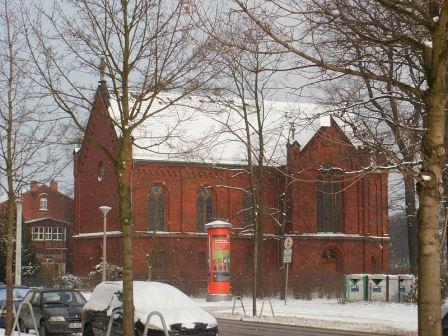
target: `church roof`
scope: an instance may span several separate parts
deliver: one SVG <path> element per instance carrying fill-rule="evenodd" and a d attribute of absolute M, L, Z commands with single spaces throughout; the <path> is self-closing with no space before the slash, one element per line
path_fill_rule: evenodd
<path fill-rule="evenodd" d="M 184 161 L 223 164 L 246 164 L 247 156 L 245 143 L 246 137 L 244 120 L 241 114 L 242 100 L 228 98 L 214 97 L 189 96 L 181 98 L 173 94 L 162 94 L 153 99 L 143 102 L 139 109 L 131 103 L 131 109 L 135 108 L 135 117 L 130 121 L 136 124 L 133 136 L 135 140 L 133 150 L 133 158 L 139 160 L 176 161 Z M 325 112 L 321 106 L 315 104 L 265 100 L 263 106 L 262 121 L 264 129 L 264 141 L 267 163 L 271 165 L 280 165 L 286 162 L 286 145 L 288 141 L 297 141 L 303 148 L 321 126 L 330 126 L 329 118 L 318 117 Z M 254 101 L 245 101 L 251 126 L 251 140 L 253 145 L 259 143 L 256 137 L 258 132 Z M 117 134 L 120 135 L 120 106 L 111 91 L 109 102 L 109 114 L 115 122 Z M 145 112 L 150 115 L 143 123 L 139 123 Z"/>

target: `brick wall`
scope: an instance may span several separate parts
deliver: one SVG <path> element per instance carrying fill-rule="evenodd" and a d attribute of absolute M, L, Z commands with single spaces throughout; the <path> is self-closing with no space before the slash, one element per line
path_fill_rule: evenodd
<path fill-rule="evenodd" d="M 273 216 L 266 218 L 265 231 L 268 235 L 264 245 L 264 263 L 265 291 L 279 291 L 283 284 L 284 269 L 281 263 L 282 244 L 279 239 L 282 229 L 275 224 L 286 222 L 285 233 L 293 235 L 295 242 L 293 261 L 291 268 L 291 279 L 299 279 L 305 275 L 327 273 L 333 270 L 337 273 L 356 273 L 388 270 L 389 256 L 389 241 L 387 235 L 387 174 L 342 174 L 342 234 L 317 234 L 317 203 L 316 188 L 319 169 L 335 167 L 351 172 L 358 170 L 367 163 L 365 153 L 352 146 L 335 122 L 330 126 L 321 128 L 303 149 L 296 143 L 287 146 L 287 167 L 268 168 L 265 177 L 265 206 Z M 232 243 L 232 266 L 234 290 L 240 294 L 250 289 L 250 262 L 253 243 L 250 238 L 239 234 L 243 225 L 241 211 L 243 207 L 244 192 L 240 191 L 249 185 L 245 173 L 236 174 L 237 167 L 224 166 L 220 167 L 181 162 L 133 161 L 128 172 L 131 183 L 133 217 L 136 233 L 133 256 L 135 277 L 141 279 L 148 278 L 148 259 L 152 253 L 166 252 L 169 260 L 166 270 L 151 269 L 151 277 L 188 287 L 189 291 L 204 291 L 208 271 L 199 268 L 200 252 L 206 252 L 206 239 L 204 233 L 198 233 L 196 203 L 198 192 L 203 186 L 210 186 L 215 200 L 214 205 L 215 217 L 230 221 L 235 227 Z M 88 233 L 102 232 L 102 216 L 97 207 L 104 205 L 113 207 L 107 218 L 108 231 L 119 231 L 117 190 L 112 162 L 98 143 L 113 153 L 117 139 L 113 128 L 104 117 L 107 103 L 99 90 L 94 101 L 92 113 L 87 128 L 89 133 L 75 159 L 75 245 L 76 273 L 86 275 L 101 259 L 101 235 L 88 235 Z M 148 222 L 148 194 L 154 185 L 162 187 L 166 196 L 166 234 L 155 234 L 147 232 Z M 119 236 L 112 234 L 108 238 L 108 261 L 121 265 L 121 248 Z M 333 265 L 333 261 L 321 258 L 327 249 L 337 256 L 337 265 Z M 286 194 L 286 209 L 283 209 L 283 194 Z M 288 177 L 280 172 L 287 171 Z M 100 169 L 103 173 L 99 180 Z"/>
<path fill-rule="evenodd" d="M 49 186 L 33 181 L 30 186 L 30 190 L 23 194 L 23 216 L 24 228 L 32 233 L 33 227 L 58 227 L 65 228 L 66 232 L 66 241 L 33 241 L 33 245 L 39 258 L 42 258 L 47 255 L 52 256 L 66 264 L 66 271 L 70 273 L 73 269 L 73 247 L 72 238 L 74 231 L 73 225 L 74 217 L 74 203 L 73 199 L 59 192 L 56 181 L 52 181 Z M 46 198 L 47 205 L 46 209 L 41 208 L 41 199 Z"/>
<path fill-rule="evenodd" d="M 25 221 L 34 219 L 47 217 L 61 220 L 69 222 L 73 222 L 74 217 L 73 210 L 73 199 L 59 192 L 53 182 L 54 187 L 53 189 L 44 184 L 39 184 L 36 182 L 32 182 L 31 188 L 23 194 L 23 216 Z M 47 197 L 47 210 L 40 210 L 40 201 L 41 197 Z"/>

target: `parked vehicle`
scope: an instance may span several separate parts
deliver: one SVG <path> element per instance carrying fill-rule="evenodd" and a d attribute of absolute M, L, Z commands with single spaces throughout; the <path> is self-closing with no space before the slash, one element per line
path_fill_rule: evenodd
<path fill-rule="evenodd" d="M 0 286 L 0 328 L 5 328 L 6 318 L 6 286 Z M 18 307 L 30 289 L 28 287 L 24 286 L 14 286 L 13 289 L 13 303 L 16 309 L 18 309 Z"/>
<path fill-rule="evenodd" d="M 443 336 L 448 336 L 448 304 L 444 304 L 441 309 L 442 326 L 442 330 Z"/>
<path fill-rule="evenodd" d="M 81 312 L 86 300 L 79 291 L 70 289 L 51 289 L 31 289 L 24 298 L 24 302 L 30 302 L 34 313 L 38 330 L 40 336 L 46 336 L 54 333 L 65 334 L 81 332 Z M 36 329 L 33 321 L 31 312 L 28 305 L 23 305 L 19 318 L 19 326 L 21 331 L 28 332 L 29 329 Z"/>
<path fill-rule="evenodd" d="M 136 335 L 143 336 L 146 320 L 149 314 L 155 311 L 161 314 L 165 321 L 170 336 L 218 336 L 217 322 L 214 317 L 202 309 L 186 295 L 175 287 L 158 282 L 134 281 L 133 285 L 135 313 L 134 318 Z M 82 316 L 83 330 L 83 336 L 106 336 L 107 330 L 111 316 L 113 315 L 111 335 L 123 335 L 122 314 L 122 281 L 115 282 L 103 282 L 95 288 L 90 299 L 84 307 Z M 147 336 L 163 336 L 163 326 L 159 316 L 152 316 Z"/>

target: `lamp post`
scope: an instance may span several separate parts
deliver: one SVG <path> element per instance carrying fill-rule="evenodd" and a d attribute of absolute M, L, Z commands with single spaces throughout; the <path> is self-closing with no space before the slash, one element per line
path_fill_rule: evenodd
<path fill-rule="evenodd" d="M 107 222 L 106 220 L 108 212 L 112 209 L 108 206 L 100 206 L 99 209 L 102 212 L 103 216 L 103 247 L 102 266 L 102 282 L 106 281 L 106 234 Z"/>
<path fill-rule="evenodd" d="M 16 199 L 16 208 L 17 212 L 16 225 L 16 241 L 15 262 L 15 285 L 21 285 L 22 267 L 22 203 L 23 201 L 20 195 Z"/>

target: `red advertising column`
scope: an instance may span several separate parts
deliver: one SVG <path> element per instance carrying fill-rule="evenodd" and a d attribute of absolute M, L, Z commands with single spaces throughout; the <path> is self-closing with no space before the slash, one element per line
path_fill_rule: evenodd
<path fill-rule="evenodd" d="M 205 225 L 208 235 L 208 255 L 209 271 L 208 294 L 205 301 L 232 301 L 232 295 L 230 289 L 230 235 L 233 227 L 230 223 L 222 221 L 214 221 Z"/>

